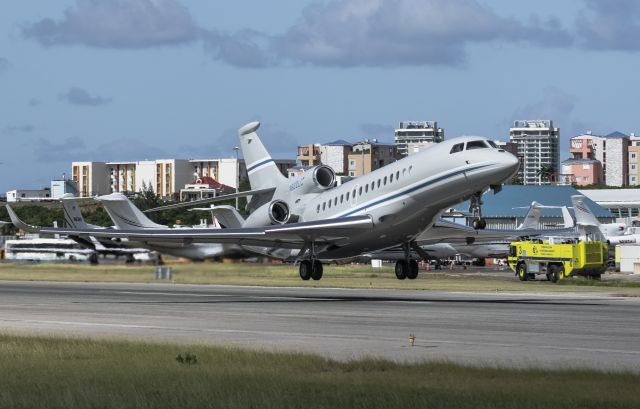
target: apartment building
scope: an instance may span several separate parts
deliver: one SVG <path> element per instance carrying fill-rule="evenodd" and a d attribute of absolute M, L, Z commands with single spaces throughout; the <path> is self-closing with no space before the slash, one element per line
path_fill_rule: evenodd
<path fill-rule="evenodd" d="M 640 185 L 640 137 L 635 135 L 633 132 L 629 135 L 628 158 L 628 186 L 636 186 Z"/>
<path fill-rule="evenodd" d="M 404 121 L 399 123 L 399 127 L 394 131 L 394 141 L 398 154 L 402 157 L 418 152 L 436 143 L 442 142 L 445 138 L 444 129 L 438 127 L 437 121 Z"/>
<path fill-rule="evenodd" d="M 72 180 L 75 182 L 78 189 L 78 195 L 82 197 L 101 195 L 111 193 L 111 184 L 109 170 L 105 162 L 100 162 L 86 161 L 84 162 L 72 162 Z"/>
<path fill-rule="evenodd" d="M 560 129 L 555 127 L 552 120 L 516 120 L 509 131 L 510 141 L 517 146 L 517 155 L 520 161 L 520 166 L 517 177 L 526 185 L 548 185 L 554 183 L 560 170 L 560 153 L 559 149 Z"/>
<path fill-rule="evenodd" d="M 295 159 L 303 166 L 315 166 L 321 164 L 321 148 L 319 144 L 310 144 L 308 145 L 298 146 L 298 153 Z"/>
<path fill-rule="evenodd" d="M 572 157 L 562 162 L 558 183 L 565 185 L 576 185 L 581 186 L 604 183 L 603 167 L 601 162 L 596 159 L 596 140 L 592 135 L 586 134 L 571 138 L 570 143 L 570 152 Z"/>
<path fill-rule="evenodd" d="M 353 150 L 348 156 L 348 176 L 355 177 L 365 174 L 380 168 L 401 158 L 395 145 L 370 142 L 363 142 L 353 145 Z"/>

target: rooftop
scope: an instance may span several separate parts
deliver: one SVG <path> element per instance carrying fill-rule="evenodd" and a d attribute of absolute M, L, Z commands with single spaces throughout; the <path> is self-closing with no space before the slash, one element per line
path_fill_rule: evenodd
<path fill-rule="evenodd" d="M 570 186 L 505 185 L 500 193 L 494 194 L 490 192 L 483 194 L 483 200 L 482 213 L 484 217 L 493 218 L 523 217 L 525 216 L 532 201 L 538 202 L 542 205 L 572 207 L 571 196 L 582 193 Z M 606 209 L 596 203 L 587 196 L 585 202 L 597 217 L 606 217 L 613 218 L 613 215 Z M 548 217 L 562 217 L 561 209 L 543 209 L 542 215 Z M 468 201 L 454 207 L 456 211 L 464 212 L 468 212 L 469 206 Z"/>

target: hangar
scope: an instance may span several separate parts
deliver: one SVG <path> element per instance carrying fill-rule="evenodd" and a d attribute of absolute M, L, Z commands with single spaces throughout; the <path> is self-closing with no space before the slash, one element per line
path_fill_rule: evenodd
<path fill-rule="evenodd" d="M 570 186 L 509 185 L 505 185 L 499 193 L 486 192 L 483 196 L 482 214 L 487 223 L 487 228 L 504 229 L 514 229 L 523 221 L 531 202 L 535 201 L 543 205 L 572 207 L 571 196 L 582 193 Z M 540 228 L 555 228 L 563 224 L 561 209 L 544 209 L 540 221 Z M 615 222 L 615 216 L 607 209 L 599 205 L 587 196 L 586 202 L 601 223 Z M 469 212 L 469 200 L 454 207 L 454 211 L 461 214 L 462 218 L 458 217 L 455 221 L 460 222 L 466 221 L 466 225 L 470 225 L 474 218 Z"/>

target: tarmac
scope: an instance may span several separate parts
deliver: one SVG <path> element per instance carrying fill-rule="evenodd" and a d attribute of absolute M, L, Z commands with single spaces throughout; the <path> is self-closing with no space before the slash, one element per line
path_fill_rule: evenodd
<path fill-rule="evenodd" d="M 199 285 L 24 282 L 1 281 L 0 286 L 0 331 L 144 339 L 181 343 L 200 342 L 244 346 L 266 350 L 310 352 L 341 360 L 365 357 L 375 357 L 407 362 L 430 360 L 445 360 L 474 365 L 557 368 L 588 368 L 613 371 L 626 370 L 640 373 L 640 299 L 633 297 L 569 293 L 508 293 L 417 291 L 361 289 L 281 288 Z M 414 346 L 409 343 L 410 335 L 415 336 Z"/>

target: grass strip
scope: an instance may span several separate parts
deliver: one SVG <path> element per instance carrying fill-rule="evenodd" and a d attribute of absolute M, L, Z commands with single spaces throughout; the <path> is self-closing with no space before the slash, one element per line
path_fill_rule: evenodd
<path fill-rule="evenodd" d="M 503 291 L 588 292 L 611 293 L 614 288 L 616 294 L 630 296 L 640 296 L 640 283 L 626 280 L 605 281 L 587 280 L 580 278 L 565 280 L 559 285 L 543 280 L 520 282 L 512 275 L 508 273 L 502 275 L 474 274 L 467 271 L 423 271 L 416 280 L 397 280 L 391 267 L 373 268 L 369 265 L 325 265 L 323 280 L 303 282 L 299 279 L 297 267 L 290 265 L 242 263 L 189 263 L 172 265 L 174 283 L 187 284 L 248 285 L 289 287 L 294 286 L 340 288 L 367 288 L 457 291 Z M 87 264 L 28 264 L 0 263 L 0 280 L 62 281 L 146 283 L 155 282 L 155 266 L 139 265 L 105 265 L 91 266 Z"/>
<path fill-rule="evenodd" d="M 0 333 L 0 407 L 4 409 L 21 408 L 355 408 L 601 408 L 625 408 L 640 407 L 640 396 L 637 392 L 640 375 L 628 373 L 608 373 L 586 370 L 560 370 L 487 368 L 469 367 L 445 362 L 405 364 L 373 359 L 338 362 L 311 354 L 263 352 L 229 347 L 202 345 L 179 346 L 145 342 L 17 335 Z M 188 354 L 197 358 L 197 364 L 178 363 L 177 358 Z"/>

